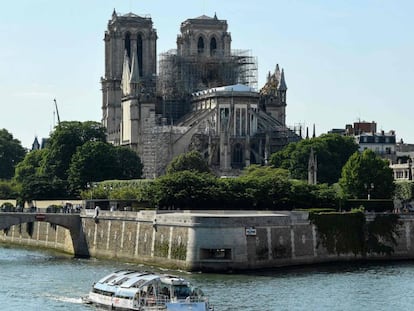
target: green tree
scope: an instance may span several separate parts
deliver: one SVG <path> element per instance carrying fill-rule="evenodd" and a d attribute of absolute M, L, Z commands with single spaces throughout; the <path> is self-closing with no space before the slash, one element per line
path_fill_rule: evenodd
<path fill-rule="evenodd" d="M 326 134 L 319 137 L 299 141 L 299 142 L 290 144 L 280 151 L 271 155 L 270 162 L 271 166 L 287 169 L 289 170 L 291 178 L 306 180 L 308 172 L 308 162 L 311 149 L 316 153 L 318 169 L 317 174 L 319 183 L 325 183 L 332 184 L 337 182 L 341 175 L 341 171 L 343 166 L 351 155 L 359 148 L 352 137 L 347 137 L 336 134 Z"/>
<path fill-rule="evenodd" d="M 85 189 L 88 183 L 116 179 L 132 179 L 141 178 L 142 170 L 142 164 L 137 154 L 131 150 L 128 150 L 124 147 L 116 147 L 108 143 L 96 141 L 89 141 L 79 147 L 76 152 L 72 157 L 68 172 L 69 172 L 68 179 L 70 189 L 73 194 L 78 194 L 81 189 Z"/>
<path fill-rule="evenodd" d="M 127 147 L 118 146 L 114 148 L 115 154 L 116 163 L 117 171 L 117 179 L 134 179 L 142 177 L 142 172 L 143 166 L 140 158 L 135 151 Z"/>
<path fill-rule="evenodd" d="M 398 201 L 399 199 L 403 205 L 404 205 L 414 199 L 414 182 L 412 181 L 399 181 L 395 183 L 395 197 Z"/>
<path fill-rule="evenodd" d="M 208 173 L 202 173 L 191 171 L 181 171 L 164 175 L 156 179 L 150 186 L 151 196 L 150 194 L 152 204 L 162 209 L 166 208 L 179 209 L 206 209 L 214 207 L 219 203 L 215 200 L 221 196 L 216 193 L 218 189 L 217 184 L 217 178 Z"/>
<path fill-rule="evenodd" d="M 64 121 L 57 126 L 51 136 L 48 142 L 47 149 L 48 151 L 45 157 L 42 168 L 47 176 L 56 177 L 62 180 L 66 180 L 68 176 L 68 170 L 72 155 L 76 152 L 77 148 L 90 141 L 105 142 L 105 130 L 100 123 L 91 121 L 82 122 L 76 121 Z"/>
<path fill-rule="evenodd" d="M 190 171 L 203 173 L 205 172 L 209 173 L 210 169 L 207 162 L 203 158 L 199 152 L 195 151 L 191 151 L 184 154 L 179 155 L 173 159 L 170 163 L 167 168 L 167 174 L 171 174 L 176 172 L 185 171 Z"/>
<path fill-rule="evenodd" d="M 387 160 L 383 159 L 377 155 L 370 149 L 366 149 L 362 153 L 356 152 L 352 155 L 342 169 L 342 175 L 339 181 L 339 184 L 346 196 L 356 199 L 366 198 L 369 192 L 371 198 L 382 199 L 388 199 L 392 198 L 395 186 L 394 184 L 393 173 Z"/>
<path fill-rule="evenodd" d="M 236 202 L 240 207 L 248 209 L 287 209 L 290 195 L 291 182 L 289 179 L 289 173 L 286 169 L 275 168 L 267 166 L 261 166 L 253 165 L 246 168 L 243 172 L 244 174 L 238 179 L 226 179 L 227 187 L 226 192 L 235 194 L 234 198 L 230 198 L 227 204 L 231 205 Z"/>
<path fill-rule="evenodd" d="M 60 179 L 59 179 L 54 176 L 47 176 L 42 169 L 42 164 L 48 151 L 47 149 L 43 149 L 39 150 L 34 150 L 26 154 L 25 158 L 16 167 L 14 179 L 20 187 L 19 196 L 22 200 L 45 199 L 50 199 L 67 197 L 66 187 L 66 183 Z"/>
<path fill-rule="evenodd" d="M 41 170 L 40 170 L 44 156 L 45 158 L 46 150 L 45 148 L 40 150 L 34 150 L 26 154 L 23 160 L 16 166 L 14 179 L 20 184 L 24 184 L 29 178 L 33 177 L 37 177 L 41 176 Z"/>
<path fill-rule="evenodd" d="M 13 138 L 13 135 L 5 129 L 0 129 L 0 179 L 11 179 L 14 175 L 15 166 L 23 159 L 26 153 L 19 140 Z"/>
<path fill-rule="evenodd" d="M 16 184 L 12 181 L 10 180 L 6 180 L 8 181 L 0 181 L 0 197 L 1 199 L 5 199 L 16 198 L 17 196 L 18 188 Z"/>

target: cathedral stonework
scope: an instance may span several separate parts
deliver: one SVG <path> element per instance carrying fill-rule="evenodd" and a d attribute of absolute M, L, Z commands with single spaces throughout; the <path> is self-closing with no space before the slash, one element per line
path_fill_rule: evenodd
<path fill-rule="evenodd" d="M 286 126 L 286 96 L 287 88 L 283 71 L 277 65 L 274 74 L 269 73 L 265 86 L 257 92 L 257 61 L 247 50 L 232 50 L 227 21 L 205 15 L 184 21 L 181 25 L 181 32 L 177 38 L 177 49 L 160 54 L 159 75 L 156 74 L 156 45 L 157 35 L 150 17 L 143 17 L 130 13 L 122 16 L 114 11 L 105 34 L 105 76 L 101 79 L 103 99 L 102 110 L 102 122 L 107 130 L 107 141 L 117 145 L 128 146 L 137 152 L 143 162 L 145 178 L 154 178 L 164 174 L 168 164 L 175 156 L 193 150 L 199 151 L 218 175 L 236 175 L 245 167 L 251 164 L 266 164 L 271 153 L 279 150 L 292 141 L 298 141 L 301 137 Z"/>

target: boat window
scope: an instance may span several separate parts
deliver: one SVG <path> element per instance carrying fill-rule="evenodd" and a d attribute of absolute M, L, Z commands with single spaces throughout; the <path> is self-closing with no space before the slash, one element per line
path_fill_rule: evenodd
<path fill-rule="evenodd" d="M 177 286 L 173 286 L 173 288 L 174 296 L 178 298 L 179 299 L 184 299 L 187 297 L 191 296 L 191 289 L 186 285 L 175 285 Z"/>
<path fill-rule="evenodd" d="M 170 290 L 168 286 L 162 286 L 160 289 L 160 295 L 166 296 L 164 297 L 166 298 L 170 298 Z"/>
<path fill-rule="evenodd" d="M 199 288 L 197 288 L 197 287 L 193 289 L 193 295 L 199 297 L 203 297 L 204 295 L 203 291 Z"/>
<path fill-rule="evenodd" d="M 104 291 L 99 289 L 93 288 L 93 290 L 91 290 L 95 293 L 106 296 L 113 296 L 114 293 L 112 292 Z"/>

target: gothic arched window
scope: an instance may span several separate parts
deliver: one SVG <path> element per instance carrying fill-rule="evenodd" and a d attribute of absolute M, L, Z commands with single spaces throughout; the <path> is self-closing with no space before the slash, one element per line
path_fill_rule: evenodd
<path fill-rule="evenodd" d="M 131 41 L 130 34 L 129 32 L 125 34 L 124 47 L 124 48 L 127 52 L 128 57 L 131 58 Z"/>
<path fill-rule="evenodd" d="M 236 144 L 233 148 L 233 152 L 232 159 L 233 164 L 237 167 L 241 167 L 243 163 L 243 149 L 241 144 Z"/>
<path fill-rule="evenodd" d="M 216 54 L 217 47 L 217 43 L 215 37 L 213 37 L 210 42 L 210 55 L 212 56 Z"/>
<path fill-rule="evenodd" d="M 143 54 L 143 42 L 141 34 L 139 34 L 137 38 L 137 51 L 138 63 L 139 73 L 141 77 L 143 74 L 142 62 Z"/>
<path fill-rule="evenodd" d="M 198 54 L 202 54 L 204 51 L 204 41 L 202 37 L 200 36 L 198 40 L 197 49 L 198 47 Z"/>

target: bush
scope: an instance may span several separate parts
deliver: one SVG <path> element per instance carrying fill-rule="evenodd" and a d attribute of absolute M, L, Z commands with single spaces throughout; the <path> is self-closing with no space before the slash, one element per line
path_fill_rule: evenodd
<path fill-rule="evenodd" d="M 1 207 L 0 206 L 2 212 L 14 212 L 15 210 L 15 208 L 13 204 L 9 202 L 6 202 L 2 204 Z"/>
<path fill-rule="evenodd" d="M 60 205 L 51 205 L 47 207 L 46 210 L 47 213 L 58 213 L 62 212 L 63 207 Z"/>
<path fill-rule="evenodd" d="M 361 207 L 361 206 L 364 207 L 365 211 L 372 212 L 382 213 L 383 212 L 389 212 L 393 211 L 394 207 L 394 205 L 393 200 L 375 199 L 368 200 L 360 199 L 351 199 L 349 200 L 345 200 L 343 203 L 343 207 L 342 205 L 343 210 L 349 211 L 353 209 Z"/>

